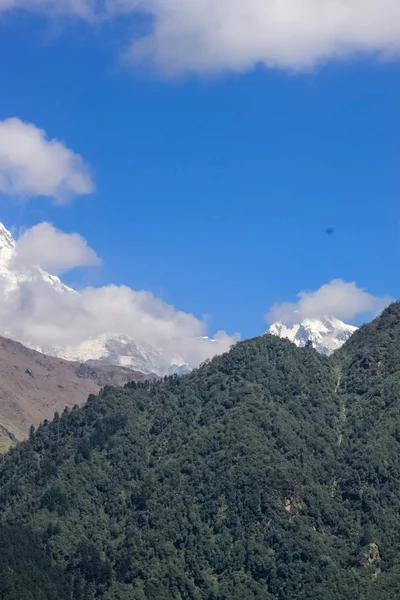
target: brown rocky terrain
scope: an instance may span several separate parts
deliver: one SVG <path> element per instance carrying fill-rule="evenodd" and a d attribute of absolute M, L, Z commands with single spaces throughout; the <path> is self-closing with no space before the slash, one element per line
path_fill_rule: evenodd
<path fill-rule="evenodd" d="M 91 393 L 97 394 L 104 385 L 121 386 L 130 381 L 142 381 L 156 377 L 121 367 L 108 365 L 91 365 L 68 361 L 48 356 L 27 348 L 19 343 L 0 336 L 0 451 L 6 451 L 15 441 L 24 439 L 28 434 L 31 423 L 36 426 L 45 419 L 52 419 L 56 411 L 61 412 L 67 407 L 83 404 Z"/>

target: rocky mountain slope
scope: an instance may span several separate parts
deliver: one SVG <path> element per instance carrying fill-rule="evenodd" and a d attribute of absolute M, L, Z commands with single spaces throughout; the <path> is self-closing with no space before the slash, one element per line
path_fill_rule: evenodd
<path fill-rule="evenodd" d="M 56 411 L 61 413 L 65 407 L 72 407 L 76 404 L 81 405 L 85 402 L 90 394 L 96 394 L 104 385 L 121 386 L 130 381 L 143 381 L 148 378 L 144 374 L 120 367 L 102 365 L 94 366 L 71 362 L 45 355 L 27 348 L 21 344 L 0 336 L 0 452 L 19 440 L 23 439 L 27 436 L 31 423 L 35 426 L 46 419 L 52 419 Z"/>
<path fill-rule="evenodd" d="M 305 319 L 300 323 L 289 326 L 279 322 L 272 324 L 267 333 L 288 339 L 300 347 L 304 347 L 309 341 L 318 352 L 328 355 L 342 346 L 358 328 L 351 325 L 349 325 L 334 317 L 326 317 L 319 319 Z"/>
<path fill-rule="evenodd" d="M 302 348 L 271 334 L 237 344 L 230 353 L 216 358 L 188 375 L 156 382 L 151 387 L 132 383 L 124 389 L 108 389 L 82 406 L 38 428 L 37 433 L 0 460 L 0 534 L 2 541 L 0 591 L 3 600 L 61 600 L 72 597 L 76 600 L 257 600 L 399 600 L 400 589 L 400 304 L 393 304 L 374 322 L 360 329 L 332 357 L 323 356 L 310 347 Z"/>

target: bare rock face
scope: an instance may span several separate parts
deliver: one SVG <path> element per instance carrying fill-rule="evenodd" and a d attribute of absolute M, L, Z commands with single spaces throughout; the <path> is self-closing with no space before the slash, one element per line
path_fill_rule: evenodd
<path fill-rule="evenodd" d="M 67 407 L 84 404 L 90 394 L 96 394 L 104 385 L 121 386 L 130 381 L 143 381 L 156 378 L 153 374 L 148 375 L 122 367 L 107 365 L 87 365 L 48 356 L 27 348 L 19 343 L 0 336 L 0 451 L 4 451 L 17 441 L 26 438 L 30 425 L 36 426 L 45 419 L 51 420 L 56 411 L 61 412 Z"/>

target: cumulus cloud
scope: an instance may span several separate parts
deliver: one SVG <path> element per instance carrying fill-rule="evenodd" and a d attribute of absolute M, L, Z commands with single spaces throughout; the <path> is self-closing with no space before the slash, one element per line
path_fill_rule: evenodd
<path fill-rule="evenodd" d="M 138 5 L 153 15 L 153 29 L 147 37 L 133 43 L 131 56 L 134 61 L 149 60 L 162 70 L 175 72 L 228 70 L 245 71 L 260 63 L 269 67 L 299 70 L 308 69 L 322 62 L 357 53 L 377 53 L 381 55 L 392 55 L 400 52 L 400 6 L 397 0 L 198 0 L 191 2 L 184 0 L 150 0 Z M 129 0 L 123 0 L 124 6 L 129 5 Z M 138 3 L 134 0 L 133 4 L 136 8 Z"/>
<path fill-rule="evenodd" d="M 134 62 L 149 61 L 162 71 L 176 73 L 195 71 L 201 72 L 225 70 L 245 71 L 261 63 L 268 67 L 299 70 L 308 69 L 326 61 L 360 53 L 372 53 L 383 57 L 397 55 L 400 50 L 400 3 L 396 0 L 62 0 L 0 0 L 0 10 L 22 7 L 29 10 L 69 13 L 90 20 L 110 18 L 121 13 L 134 19 L 141 14 L 150 18 L 149 33 L 134 40 L 129 55 Z"/>
<path fill-rule="evenodd" d="M 47 139 L 46 133 L 33 124 L 24 122 L 17 118 L 12 118 L 0 122 L 0 193 L 22 197 L 45 196 L 51 197 L 55 202 L 61 204 L 66 202 L 76 195 L 90 194 L 94 187 L 87 167 L 81 157 L 70 150 L 60 141 Z"/>
<path fill-rule="evenodd" d="M 136 291 L 124 286 L 106 286 L 98 288 L 85 288 L 82 292 L 64 291 L 50 286 L 36 273 L 31 272 L 30 277 L 12 290 L 6 293 L 1 288 L 8 285 L 0 277 L 0 290 L 3 300 L 0 305 L 0 329 L 4 335 L 51 354 L 63 350 L 62 355 L 72 359 L 78 358 L 82 343 L 87 348 L 96 340 L 103 340 L 113 336 L 129 338 L 146 353 L 150 361 L 154 360 L 160 370 L 166 372 L 171 364 L 188 364 L 195 367 L 208 358 L 227 351 L 240 337 L 230 336 L 223 332 L 216 332 L 213 342 L 206 338 L 208 328 L 206 323 L 192 315 L 181 311 L 144 291 Z"/>
<path fill-rule="evenodd" d="M 7 249 L 2 253 L 0 243 L 0 333 L 30 346 L 51 354 L 55 353 L 73 359 L 79 359 L 83 348 L 87 350 L 99 347 L 97 342 L 120 336 L 127 340 L 131 340 L 145 352 L 149 362 L 153 361 L 161 372 L 166 372 L 171 364 L 197 366 L 207 358 L 228 351 L 231 345 L 240 338 L 236 335 L 230 336 L 222 331 L 216 333 L 213 340 L 207 339 L 208 329 L 207 323 L 166 303 L 149 292 L 134 290 L 126 286 L 109 285 L 97 288 L 89 287 L 77 292 L 63 285 L 59 279 L 51 276 L 34 266 L 34 262 L 46 267 L 52 264 L 60 270 L 97 261 L 97 256 L 78 234 L 66 235 L 45 222 L 25 232 L 16 243 L 15 251 L 10 257 Z M 53 260 L 49 253 L 49 244 L 60 244 Z M 133 354 L 136 350 L 130 345 L 126 354 Z M 72 255 L 64 259 L 63 252 Z"/>
<path fill-rule="evenodd" d="M 313 292 L 301 291 L 298 295 L 299 300 L 295 303 L 275 304 L 266 316 L 267 322 L 272 323 L 279 321 L 288 326 L 298 323 L 306 318 L 320 318 L 326 316 L 333 316 L 340 319 L 347 320 L 353 319 L 356 315 L 366 313 L 379 313 L 393 300 L 388 297 L 377 297 L 356 286 L 356 282 L 346 282 L 337 278 Z"/>
<path fill-rule="evenodd" d="M 38 266 L 57 275 L 76 267 L 91 266 L 95 266 L 100 264 L 100 260 L 95 251 L 89 247 L 86 241 L 83 237 L 76 233 L 67 234 L 57 229 L 50 223 L 43 222 L 25 231 L 19 238 L 16 244 L 16 254 L 14 259 L 16 264 Z"/>

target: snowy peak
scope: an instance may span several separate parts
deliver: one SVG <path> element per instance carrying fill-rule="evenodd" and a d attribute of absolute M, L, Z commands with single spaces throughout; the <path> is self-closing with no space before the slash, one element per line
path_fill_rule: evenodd
<path fill-rule="evenodd" d="M 311 341 L 314 347 L 318 352 L 328 355 L 342 346 L 358 328 L 351 325 L 349 325 L 334 317 L 324 317 L 319 319 L 311 318 L 304 319 L 301 323 L 288 326 L 280 322 L 275 323 L 269 328 L 268 333 L 275 335 L 279 337 L 288 339 L 300 347 L 304 347 L 307 342 Z"/>
<path fill-rule="evenodd" d="M 15 248 L 16 244 L 14 239 L 10 232 L 0 222 L 0 267 L 6 268 L 11 261 L 13 257 L 15 252 Z"/>
<path fill-rule="evenodd" d="M 3 255 L 9 253 L 13 251 L 15 247 L 15 241 L 10 232 L 6 229 L 2 223 L 0 223 L 0 254 Z"/>
<path fill-rule="evenodd" d="M 137 345 L 132 339 L 125 335 L 121 335 L 109 333 L 100 335 L 95 339 L 89 339 L 75 346 L 62 348 L 58 347 L 52 347 L 49 354 L 73 361 L 86 362 L 92 364 L 108 365 L 110 364 L 133 369 L 148 374 L 156 374 L 160 375 L 189 372 L 190 368 L 182 362 L 170 364 L 163 355 L 162 351 L 150 345 L 150 344 L 145 347 Z"/>
<path fill-rule="evenodd" d="M 0 289 L 6 295 L 27 282 L 38 281 L 46 285 L 55 289 L 61 293 L 76 293 L 72 289 L 63 284 L 59 278 L 48 273 L 39 267 L 23 265 L 19 265 L 16 260 L 17 256 L 17 244 L 11 233 L 0 222 Z M 9 335 L 9 331 L 1 331 L 0 333 L 4 335 Z M 24 340 L 16 340 L 24 343 Z"/>

